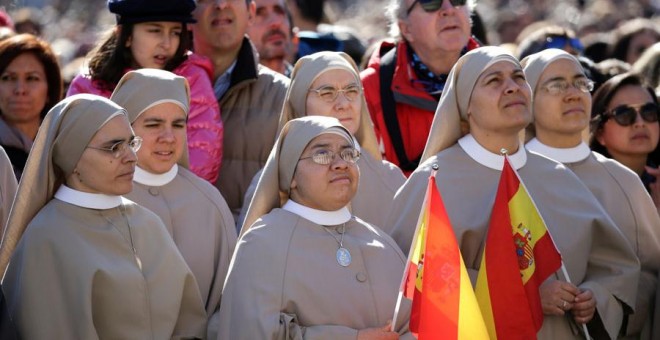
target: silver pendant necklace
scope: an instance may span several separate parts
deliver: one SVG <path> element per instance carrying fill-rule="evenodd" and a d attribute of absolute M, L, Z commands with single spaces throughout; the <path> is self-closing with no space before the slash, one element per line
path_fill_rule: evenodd
<path fill-rule="evenodd" d="M 350 265 L 352 259 L 349 250 L 343 247 L 343 239 L 345 231 L 345 222 L 342 226 L 342 230 L 340 234 L 341 236 L 339 240 L 327 227 L 323 226 L 322 227 L 325 231 L 329 233 L 337 242 L 339 246 L 336 252 L 336 257 L 337 263 L 341 266 L 346 267 Z"/>
<path fill-rule="evenodd" d="M 134 245 L 131 228 L 126 212 L 125 208 L 123 204 L 120 205 L 120 211 L 126 223 L 128 230 L 129 236 L 128 240 L 123 233 L 119 229 L 108 217 L 104 215 L 99 211 L 99 214 L 110 223 L 113 227 L 131 247 L 135 261 L 140 271 L 142 271 L 142 264 L 141 260 L 138 255 L 136 249 Z"/>

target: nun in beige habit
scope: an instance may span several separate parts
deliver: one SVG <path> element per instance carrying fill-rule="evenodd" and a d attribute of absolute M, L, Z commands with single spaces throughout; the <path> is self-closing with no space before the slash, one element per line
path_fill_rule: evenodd
<path fill-rule="evenodd" d="M 160 219 L 150 211 L 122 197 L 132 189 L 132 180 L 140 139 L 134 136 L 124 109 L 105 98 L 82 94 L 66 98 L 51 109 L 41 126 L 25 168 L 0 251 L 0 268 L 5 272 L 3 284 L 10 312 L 22 339 L 185 339 L 205 337 L 206 317 L 198 288 L 193 276 Z"/>
<path fill-rule="evenodd" d="M 408 331 L 409 305 L 402 306 L 401 319 L 394 328 L 396 333 L 389 331 L 388 321 L 392 318 L 404 266 L 406 260 L 394 241 L 385 233 L 351 214 L 348 205 L 358 186 L 359 171 L 354 163 L 359 156 L 352 136 L 335 118 L 315 116 L 292 119 L 283 128 L 268 159 L 250 206 L 225 284 L 220 312 L 220 339 L 360 339 L 379 335 L 385 338 L 413 338 Z"/>
<path fill-rule="evenodd" d="M 0 240 L 3 234 L 5 226 L 17 189 L 17 181 L 13 171 L 12 165 L 4 149 L 0 145 Z"/>
<path fill-rule="evenodd" d="M 589 128 L 591 104 L 590 84 L 579 61 L 572 55 L 562 50 L 549 49 L 529 56 L 522 61 L 526 78 L 533 91 L 533 129 L 528 129 L 528 134 L 531 139 L 526 145 L 527 150 L 539 153 L 563 164 L 575 173 L 594 195 L 629 241 L 641 263 L 641 270 L 634 313 L 629 317 L 624 335 L 632 339 L 650 339 L 652 315 L 658 272 L 660 265 L 660 218 L 651 198 L 645 189 L 638 175 L 618 162 L 591 151 L 589 147 L 582 139 L 582 131 Z"/>
<path fill-rule="evenodd" d="M 519 63 L 508 51 L 498 47 L 484 47 L 472 51 L 460 58 L 452 70 L 440 100 L 421 164 L 395 196 L 394 208 L 389 217 L 394 223 L 394 239 L 407 252 L 410 246 L 429 176 L 434 165 L 439 166 L 436 180 L 471 279 L 476 282 L 489 221 L 504 160 L 500 149 L 507 149 L 513 167 L 517 170 L 531 196 L 535 201 L 562 256 L 572 284 L 558 273 L 550 277 L 539 289 L 545 316 L 543 325 L 537 336 L 541 339 L 581 339 L 579 323 L 586 323 L 592 336 L 597 339 L 616 338 L 624 317 L 634 307 L 639 269 L 639 263 L 630 245 L 589 191 L 572 172 L 560 164 L 526 150 L 517 136 L 531 120 L 530 101 L 531 92 Z"/>
<path fill-rule="evenodd" d="M 405 181 L 405 177 L 397 166 L 382 159 L 363 92 L 358 69 L 353 60 L 344 52 L 319 52 L 305 57 L 298 60 L 292 72 L 291 80 L 280 116 L 278 131 L 291 119 L 314 115 L 336 117 L 353 136 L 356 141 L 356 146 L 361 152 L 361 156 L 357 164 L 360 171 L 360 182 L 357 192 L 350 205 L 351 213 L 389 233 L 392 227 L 385 219 L 386 213 L 391 207 L 394 195 Z M 261 172 L 259 172 L 253 180 L 246 194 L 245 202 L 250 202 Z M 240 223 L 243 219 L 249 205 L 245 204 L 239 218 Z"/>
<path fill-rule="evenodd" d="M 156 213 L 163 221 L 183 257 L 195 276 L 209 317 L 209 338 L 215 338 L 217 331 L 217 313 L 219 309 L 222 287 L 236 242 L 236 234 L 233 217 L 225 201 L 216 188 L 187 169 L 186 119 L 189 111 L 190 93 L 186 79 L 167 71 L 152 69 L 141 69 L 126 73 L 119 82 L 110 99 L 127 110 L 128 117 L 136 134 L 144 140 L 138 154 L 138 162 L 135 170 L 133 190 L 126 197 Z"/>

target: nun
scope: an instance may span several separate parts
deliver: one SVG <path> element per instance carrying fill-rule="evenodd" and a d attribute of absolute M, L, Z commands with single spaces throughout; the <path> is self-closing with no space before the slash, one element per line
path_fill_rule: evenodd
<path fill-rule="evenodd" d="M 391 238 L 383 232 L 351 214 L 347 206 L 358 189 L 359 171 L 356 163 L 360 156 L 353 137 L 336 118 L 309 116 L 290 120 L 283 128 L 268 159 L 247 213 L 244 226 L 225 283 L 220 314 L 220 339 L 398 339 L 413 339 L 408 330 L 410 304 L 404 304 L 394 331 L 389 323 L 392 318 L 406 259 Z"/>
<path fill-rule="evenodd" d="M 435 178 L 469 274 L 474 285 L 479 269 L 490 217 L 504 161 L 503 151 L 507 151 L 512 166 L 516 169 L 539 210 L 563 258 L 571 283 L 561 274 L 555 273 L 541 285 L 539 292 L 545 317 L 538 339 L 579 339 L 581 324 L 586 324 L 593 338 L 617 338 L 624 316 L 634 307 L 639 269 L 639 263 L 630 245 L 590 192 L 570 170 L 547 158 L 528 152 L 519 140 L 519 133 L 531 121 L 531 91 L 519 62 L 507 50 L 497 47 L 484 47 L 469 52 L 458 60 L 449 75 L 449 79 L 441 97 L 420 167 L 411 176 L 395 196 L 394 207 L 389 216 L 394 223 L 393 237 L 406 253 L 409 249 L 430 173 L 435 165 L 439 167 Z"/>
<path fill-rule="evenodd" d="M 126 197 L 156 213 L 162 220 L 196 279 L 209 319 L 209 337 L 214 338 L 217 333 L 217 313 L 219 309 L 222 287 L 236 242 L 236 234 L 233 217 L 225 201 L 215 187 L 191 172 L 188 168 L 186 133 L 186 123 L 190 105 L 190 91 L 186 79 L 167 71 L 148 68 L 127 72 L 118 83 L 110 99 L 127 110 L 128 118 L 136 135 L 142 138 L 142 146 L 137 153 L 138 159 L 135 170 L 133 189 Z"/>
<path fill-rule="evenodd" d="M 121 196 L 132 191 L 137 151 L 142 140 L 134 135 L 124 109 L 107 99 L 94 95 L 82 94 L 69 97 L 54 106 L 47 115 L 36 138 L 25 168 L 0 251 L 0 269 L 5 270 L 3 285 L 9 311 L 23 339 L 185 339 L 205 337 L 206 316 L 195 279 L 161 221 L 154 213 Z"/>
<path fill-rule="evenodd" d="M 382 229 L 389 234 L 392 225 L 387 224 L 385 211 L 389 211 L 395 193 L 405 181 L 405 177 L 400 169 L 395 165 L 382 159 L 365 99 L 358 69 L 352 58 L 342 52 L 320 52 L 298 59 L 292 72 L 291 80 L 280 116 L 278 132 L 289 121 L 296 118 L 315 115 L 337 118 L 355 139 L 357 148 L 362 154 L 357 163 L 360 171 L 360 180 L 357 192 L 349 207 L 352 213 L 367 222 Z M 250 202 L 260 173 L 258 173 L 247 192 L 245 202 Z M 246 203 L 239 219 L 241 221 L 248 207 Z"/>
<path fill-rule="evenodd" d="M 533 137 L 526 145 L 527 149 L 562 163 L 572 171 L 591 191 L 626 237 L 640 261 L 641 269 L 634 314 L 630 316 L 624 334 L 631 339 L 650 339 L 652 314 L 658 273 L 660 266 L 660 218 L 651 198 L 636 173 L 614 160 L 592 151 L 582 138 L 583 131 L 588 130 L 592 107 L 590 91 L 594 85 L 586 76 L 581 64 L 573 55 L 557 49 L 549 49 L 529 56 L 522 61 L 526 78 L 533 91 L 533 123 L 528 130 L 528 137 Z"/>

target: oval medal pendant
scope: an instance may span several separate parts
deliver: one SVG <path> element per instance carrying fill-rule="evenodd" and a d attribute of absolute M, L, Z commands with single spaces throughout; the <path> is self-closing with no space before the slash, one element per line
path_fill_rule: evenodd
<path fill-rule="evenodd" d="M 350 265 L 351 261 L 351 255 L 349 251 L 345 248 L 341 247 L 337 249 L 336 256 L 336 257 L 338 264 L 344 267 L 346 267 Z"/>

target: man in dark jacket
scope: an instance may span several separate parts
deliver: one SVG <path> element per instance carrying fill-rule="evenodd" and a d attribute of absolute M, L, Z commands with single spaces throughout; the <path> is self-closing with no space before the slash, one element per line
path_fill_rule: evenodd
<path fill-rule="evenodd" d="M 224 127 L 224 150 L 222 164 L 216 185 L 226 200 L 236 218 L 243 204 L 244 194 L 256 172 L 263 167 L 275 141 L 279 116 L 289 82 L 288 78 L 259 64 L 258 55 L 251 42 L 246 36 L 247 27 L 256 15 L 256 4 L 251 0 L 237 1 L 197 0 L 197 7 L 193 13 L 197 22 L 193 26 L 195 52 L 208 57 L 214 63 L 214 91 L 219 103 Z"/>

